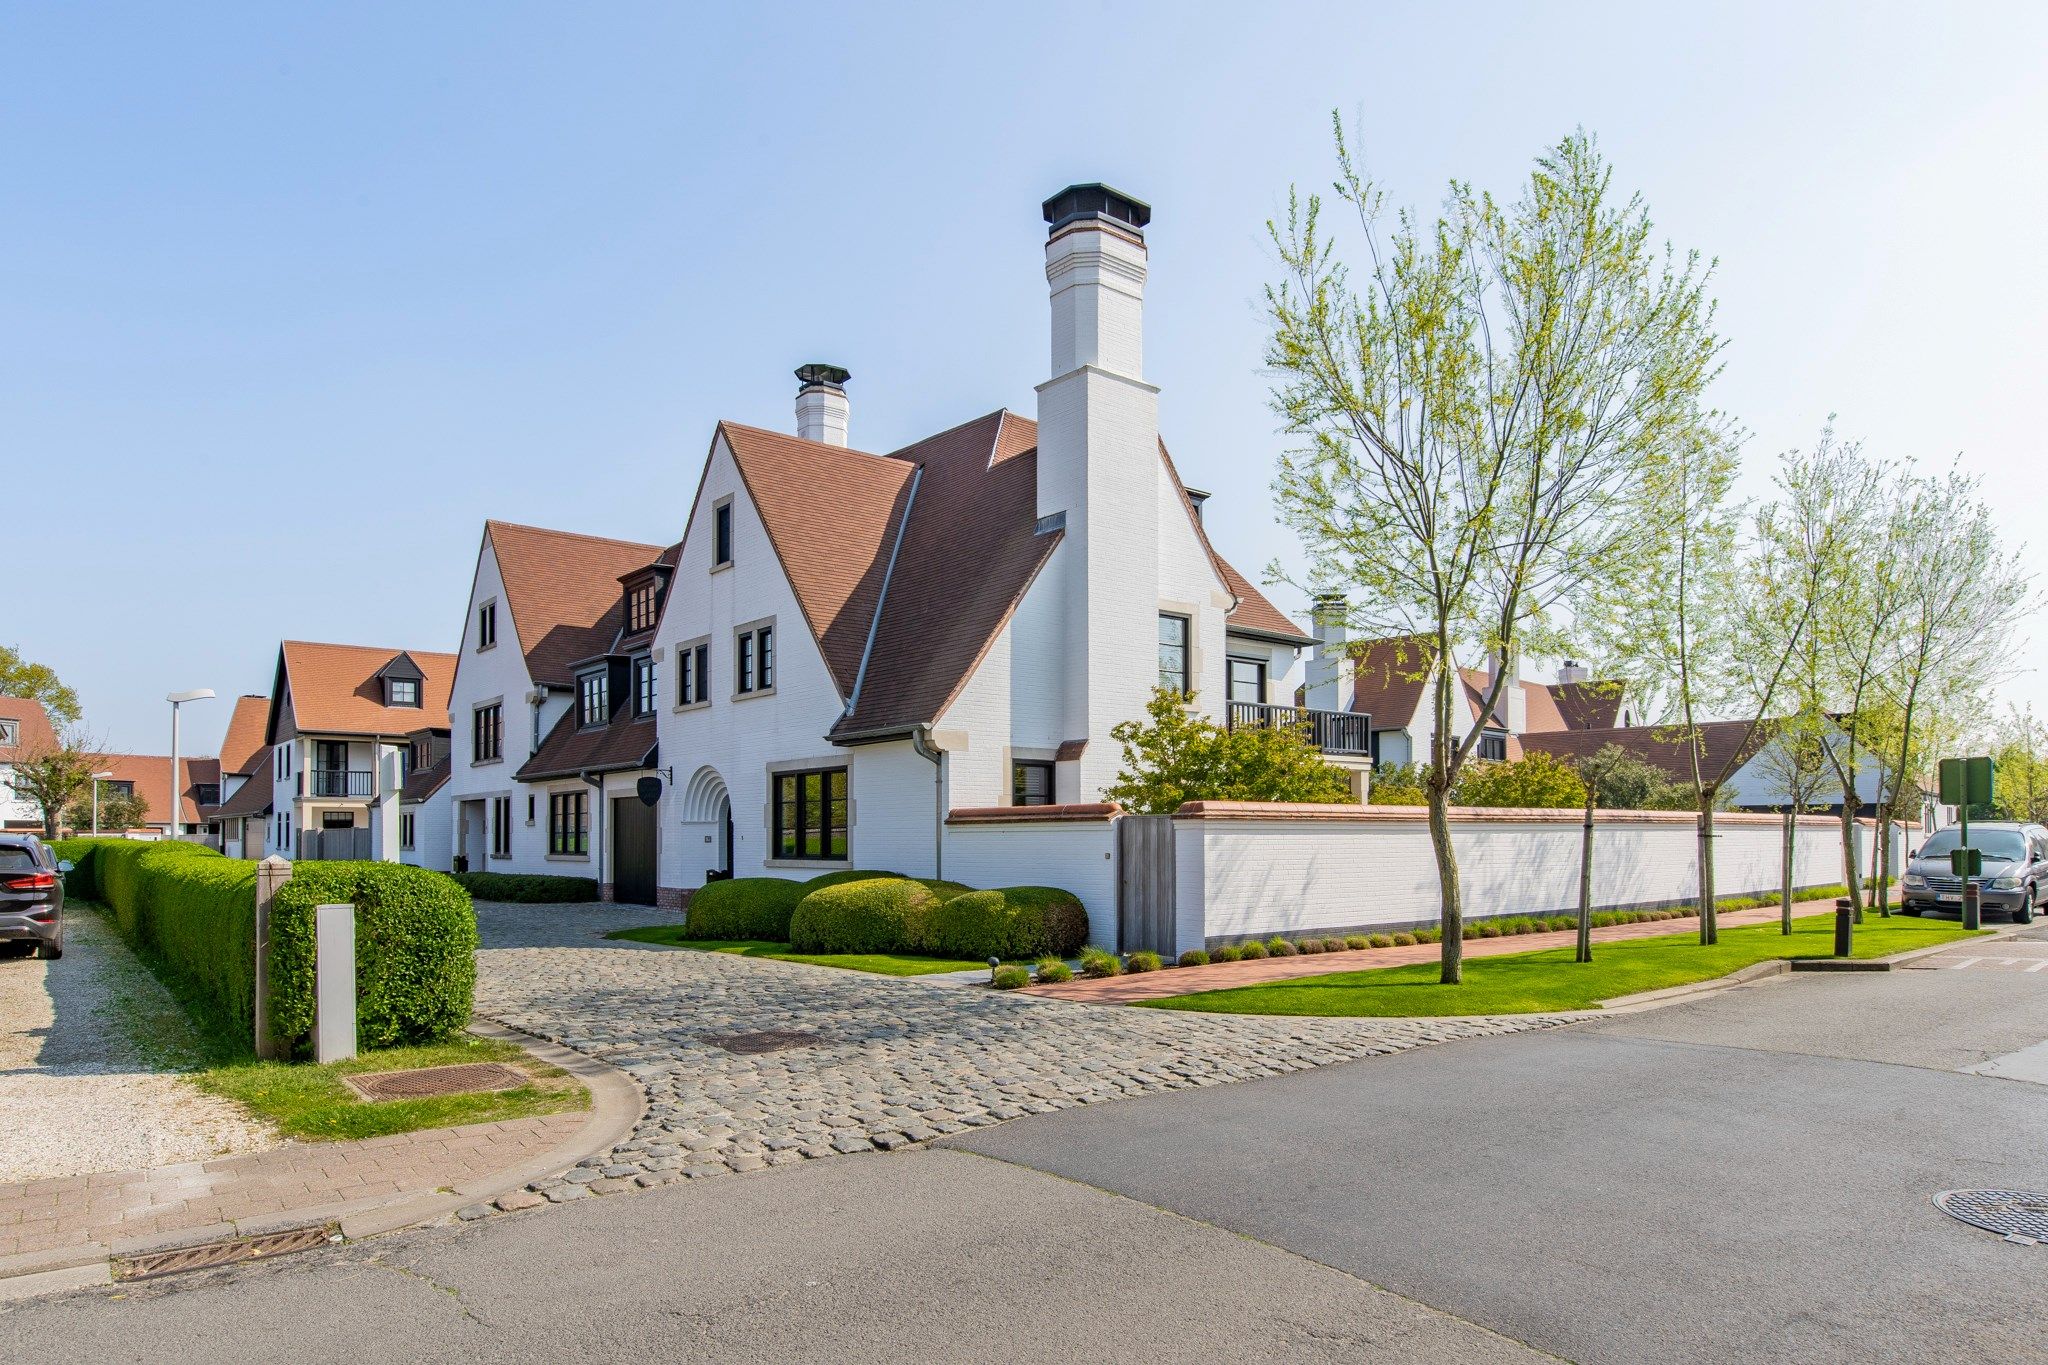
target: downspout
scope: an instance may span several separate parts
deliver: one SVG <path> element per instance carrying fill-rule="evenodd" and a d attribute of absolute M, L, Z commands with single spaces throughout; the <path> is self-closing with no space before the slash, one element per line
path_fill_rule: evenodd
<path fill-rule="evenodd" d="M 596 880 L 600 890 L 605 884 L 604 872 L 605 868 L 604 774 L 594 775 L 587 771 L 579 773 L 579 778 L 594 789 L 593 810 Z"/>
<path fill-rule="evenodd" d="M 915 752 L 934 765 L 934 880 L 943 880 L 943 834 L 946 802 L 944 792 L 945 752 L 930 744 L 931 726 L 923 725 L 911 731 L 911 742 Z"/>

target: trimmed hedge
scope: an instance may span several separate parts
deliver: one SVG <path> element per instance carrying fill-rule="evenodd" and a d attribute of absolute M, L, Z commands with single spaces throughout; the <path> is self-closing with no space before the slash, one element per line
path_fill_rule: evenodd
<path fill-rule="evenodd" d="M 452 873 L 452 879 L 476 900 L 516 903 L 589 903 L 598 900 L 598 884 L 595 878 L 553 875 L 482 872 Z"/>
<path fill-rule="evenodd" d="M 790 941 L 791 916 L 805 893 L 806 884 L 776 877 L 731 878 L 709 882 L 693 894 L 686 909 L 686 930 L 693 939 Z"/>
<path fill-rule="evenodd" d="M 67 881 L 67 894 L 82 871 L 91 894 L 107 906 L 119 933 L 128 943 L 155 956 L 208 1000 L 240 1031 L 251 1028 L 254 1010 L 254 894 L 256 863 L 226 858 L 202 845 L 169 841 L 102 840 L 68 840 L 64 855 L 77 864 Z"/>
<path fill-rule="evenodd" d="M 929 949 L 929 919 L 932 911 L 948 900 L 970 893 L 970 889 L 956 883 L 901 877 L 883 877 L 833 883 L 803 895 L 788 923 L 788 940 L 797 952 L 842 954 L 921 952 Z"/>
<path fill-rule="evenodd" d="M 98 851 L 102 847 L 128 844 L 138 842 L 115 838 L 74 837 L 47 841 L 47 845 L 60 862 L 68 860 L 74 864 L 72 871 L 65 875 L 66 898 L 99 901 L 100 897 L 95 871 Z"/>
<path fill-rule="evenodd" d="M 1051 887 L 1028 886 L 969 892 L 944 901 L 928 913 L 921 940 L 926 950 L 942 957 L 970 957 L 1033 958 L 1050 955 L 1061 958 L 1072 957 L 1086 942 L 1089 925 L 1085 908 L 1073 894 Z"/>
<path fill-rule="evenodd" d="M 294 1041 L 310 1033 L 314 1024 L 314 906 L 346 902 L 356 905 L 358 1042 L 366 1049 L 438 1040 L 466 1026 L 472 1013 L 478 938 L 471 894 L 445 874 L 399 864 L 377 862 L 321 861 L 296 864 L 293 877 L 277 893 L 271 916 L 271 1014 L 273 1035 Z"/>

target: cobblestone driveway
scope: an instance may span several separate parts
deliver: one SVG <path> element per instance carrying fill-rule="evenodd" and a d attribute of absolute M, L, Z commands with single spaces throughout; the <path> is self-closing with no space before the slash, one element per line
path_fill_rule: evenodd
<path fill-rule="evenodd" d="M 628 1140 L 539 1191 L 557 1200 L 872 1149 L 890 1149 L 1014 1117 L 1132 1095 L 1257 1078 L 1459 1038 L 1555 1026 L 1571 1018 L 1557 1015 L 1450 1020 L 1334 1020 L 1205 1015 L 1089 1005 L 768 960 L 605 942 L 610 928 L 661 921 L 662 913 L 586 906 L 515 906 L 479 905 L 485 950 L 480 954 L 477 1013 L 606 1060 L 633 1075 L 647 1091 L 648 1110 Z M 794 1047 L 758 1053 L 731 1052 L 713 1040 L 763 1032 L 805 1035 Z"/>

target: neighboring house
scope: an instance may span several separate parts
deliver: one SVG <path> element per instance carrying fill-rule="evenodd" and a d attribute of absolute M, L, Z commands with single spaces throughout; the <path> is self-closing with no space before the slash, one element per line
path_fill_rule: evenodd
<path fill-rule="evenodd" d="M 142 824 L 130 828 L 168 835 L 171 831 L 171 768 L 169 755 L 103 754 L 98 757 L 99 770 L 112 774 L 98 783 L 102 796 L 115 791 L 138 795 L 146 802 L 147 812 Z M 185 835 L 217 845 L 213 811 L 220 803 L 220 761 L 214 757 L 180 757 L 181 779 L 178 785 L 179 819 Z M 89 806 L 89 788 L 78 805 Z M 90 828 L 80 821 L 81 831 Z"/>
<path fill-rule="evenodd" d="M 264 737 L 271 794 L 261 853 L 289 858 L 369 858 L 377 850 L 396 855 L 409 738 L 423 732 L 447 736 L 449 690 L 455 663 L 454 655 L 373 647 L 286 641 L 281 646 L 266 714 Z M 236 798 L 223 806 L 223 814 L 240 815 L 246 803 Z M 372 834 L 372 819 L 390 824 L 389 834 Z M 245 855 L 256 851 L 245 842 Z"/>
<path fill-rule="evenodd" d="M 1317 642 L 1306 671 L 1305 700 L 1310 707 L 1347 710 L 1370 718 L 1370 754 L 1377 765 L 1391 767 L 1426 761 L 1434 733 L 1434 649 L 1426 638 L 1412 635 L 1361 641 L 1348 640 L 1341 602 L 1320 603 L 1316 615 Z M 1574 661 L 1566 660 L 1554 684 L 1527 680 L 1515 668 L 1503 686 L 1473 756 L 1483 760 L 1511 760 L 1523 757 L 1526 736 L 1569 734 L 1628 725 L 1633 717 L 1620 682 L 1595 682 Z M 1492 680 L 1492 669 L 1460 668 L 1455 731 L 1461 738 L 1481 715 Z"/>
<path fill-rule="evenodd" d="M 1749 811 L 1782 811 L 1791 801 L 1784 775 L 1788 767 L 1777 746 L 1778 721 L 1767 719 L 1750 732 L 1747 721 L 1709 721 L 1698 724 L 1699 771 L 1710 779 L 1734 763 L 1723 789 L 1734 808 Z M 1694 767 L 1680 727 L 1646 725 L 1525 737 L 1525 748 L 1545 750 L 1565 759 L 1587 758 L 1609 744 L 1615 744 L 1689 787 L 1696 780 Z M 1842 788 L 1830 769 L 1819 781 L 1812 800 L 1800 808 L 1808 813 L 1840 813 Z M 1875 816 L 1882 778 L 1875 764 L 1865 761 L 1858 774 L 1858 815 Z"/>
<path fill-rule="evenodd" d="M 451 775 L 451 742 L 447 731 L 424 729 L 408 736 L 405 754 L 405 777 L 401 792 L 395 858 L 379 843 L 373 844 L 373 857 L 441 871 L 452 871 L 452 803 L 445 788 Z M 387 827 L 383 822 L 373 822 L 375 837 L 381 838 Z"/>
<path fill-rule="evenodd" d="M 453 859 L 470 870 L 600 877 L 591 842 L 591 814 L 602 801 L 598 786 L 612 781 L 630 791 L 655 762 L 651 638 L 672 569 L 672 553 L 657 546 L 491 521 L 484 528 L 451 696 L 452 737 L 449 779 L 444 788 L 451 810 Z M 651 902 L 652 879 L 628 892 Z M 652 828 L 635 828 L 633 837 L 654 835 Z"/>
<path fill-rule="evenodd" d="M 42 704 L 31 699 L 0 696 L 0 828 L 40 831 L 44 826 L 41 806 L 14 786 L 14 764 L 17 759 L 27 759 L 54 749 L 59 741 Z"/>
<path fill-rule="evenodd" d="M 270 810 L 269 750 L 265 740 L 269 700 L 263 694 L 247 694 L 237 697 L 221 747 L 220 762 L 221 801 L 210 816 L 219 836 L 219 846 L 228 857 L 260 857 Z"/>
<path fill-rule="evenodd" d="M 1036 419 L 997 410 L 884 456 L 850 449 L 846 371 L 823 365 L 799 369 L 795 436 L 722 421 L 715 429 L 654 639 L 658 751 L 665 789 L 657 820 L 660 900 L 675 905 L 711 876 L 769 874 L 797 879 L 849 867 L 943 874 L 956 811 L 1098 802 L 1121 766 L 1111 727 L 1141 717 L 1155 687 L 1176 688 L 1201 712 L 1240 726 L 1309 720 L 1327 753 L 1364 769 L 1365 722 L 1349 715 L 1304 716 L 1272 695 L 1309 638 L 1215 552 L 1159 435 L 1156 389 L 1142 378 L 1146 206 L 1101 186 L 1073 186 L 1044 203 L 1052 325 L 1052 376 L 1039 386 Z M 639 852 L 628 784 L 613 776 L 594 792 L 592 848 L 621 885 Z M 1059 879 L 1019 843 L 1013 865 L 989 873 L 1022 882 Z"/>

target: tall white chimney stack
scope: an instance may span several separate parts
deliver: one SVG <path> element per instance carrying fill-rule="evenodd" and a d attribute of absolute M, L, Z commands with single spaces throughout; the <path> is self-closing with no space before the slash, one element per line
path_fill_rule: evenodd
<path fill-rule="evenodd" d="M 1071 185 L 1042 203 L 1048 233 L 1045 270 L 1050 292 L 1050 376 L 1038 392 L 1037 508 L 1043 533 L 1064 535 L 1047 571 L 1059 574 L 1068 634 L 1062 691 L 1062 719 L 1069 737 L 1103 736 L 1118 722 L 1140 718 L 1159 677 L 1161 464 L 1156 389 L 1143 380 L 1143 290 L 1147 278 L 1149 206 L 1103 184 Z M 1080 758 L 1079 789 L 1089 801 L 1117 777 L 1114 746 L 1094 741 Z"/>
<path fill-rule="evenodd" d="M 796 401 L 797 430 L 799 438 L 844 447 L 848 446 L 849 405 L 844 386 L 850 378 L 850 372 L 841 367 L 813 363 L 799 367 L 795 373 L 801 384 Z"/>
<path fill-rule="evenodd" d="M 1348 607 L 1342 596 L 1326 595 L 1317 597 L 1312 608 L 1312 629 L 1316 641 L 1305 667 L 1305 705 L 1312 710 L 1338 711 L 1348 710 L 1351 698 L 1353 665 L 1348 642 Z"/>

